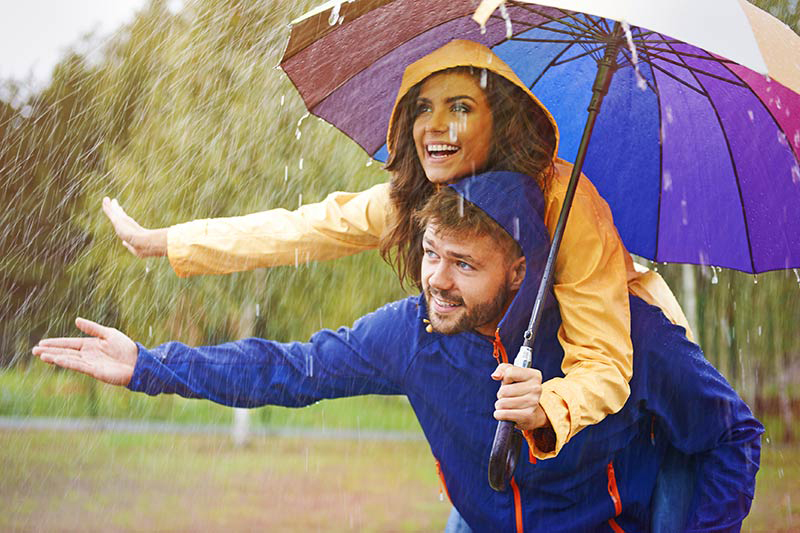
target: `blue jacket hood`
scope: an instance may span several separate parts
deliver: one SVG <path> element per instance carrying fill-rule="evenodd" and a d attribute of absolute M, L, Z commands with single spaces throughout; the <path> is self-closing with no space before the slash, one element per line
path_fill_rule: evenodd
<path fill-rule="evenodd" d="M 450 186 L 466 200 L 474 204 L 484 211 L 518 242 L 526 259 L 526 275 L 515 297 L 498 326 L 497 334 L 505 350 L 514 355 L 523 343 L 524 334 L 527 329 L 539 285 L 542 278 L 550 243 L 550 235 L 544 223 L 545 201 L 541 190 L 534 179 L 524 174 L 508 171 L 493 171 L 463 179 Z M 556 305 L 551 289 L 544 304 L 545 308 Z"/>

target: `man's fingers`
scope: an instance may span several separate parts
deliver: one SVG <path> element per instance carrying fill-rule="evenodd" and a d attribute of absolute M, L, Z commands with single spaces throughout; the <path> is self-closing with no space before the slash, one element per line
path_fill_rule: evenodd
<path fill-rule="evenodd" d="M 495 403 L 495 410 L 514 410 L 532 408 L 538 405 L 538 398 L 534 398 L 529 396 L 517 396 L 515 397 L 498 399 Z"/>
<path fill-rule="evenodd" d="M 541 384 L 529 381 L 523 381 L 507 384 L 503 384 L 498 390 L 497 395 L 497 399 L 524 396 L 534 392 L 537 396 L 541 394 Z"/>
<path fill-rule="evenodd" d="M 85 339 L 83 338 L 68 337 L 64 338 L 50 338 L 39 340 L 38 347 L 67 348 L 76 350 L 80 350 Z"/>
<path fill-rule="evenodd" d="M 76 326 L 83 332 L 94 337 L 102 339 L 107 339 L 108 335 L 111 333 L 112 329 L 92 321 L 79 317 L 75 321 Z"/>
<path fill-rule="evenodd" d="M 502 380 L 503 385 L 537 378 L 541 382 L 541 373 L 538 369 L 520 367 L 506 363 L 501 363 L 492 374 L 491 377 L 496 380 Z"/>

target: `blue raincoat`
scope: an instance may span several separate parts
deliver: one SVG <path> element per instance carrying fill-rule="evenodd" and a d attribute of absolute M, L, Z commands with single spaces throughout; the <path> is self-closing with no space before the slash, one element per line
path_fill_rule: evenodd
<path fill-rule="evenodd" d="M 526 448 L 507 491 L 496 492 L 487 484 L 488 460 L 496 425 L 492 412 L 499 384 L 489 377 L 497 365 L 495 353 L 515 353 L 522 341 L 549 245 L 549 235 L 542 221 L 543 197 L 531 178 L 511 172 L 493 172 L 461 181 L 452 187 L 499 222 L 521 245 L 527 264 L 526 278 L 498 328 L 495 340 L 472 331 L 451 335 L 425 332 L 426 306 L 422 295 L 390 303 L 356 321 L 352 328 L 319 331 L 307 342 L 280 343 L 254 337 L 216 346 L 192 348 L 174 341 L 149 350 L 141 346 L 130 389 L 151 394 L 172 393 L 245 408 L 265 405 L 304 406 L 325 398 L 373 394 L 406 394 L 425 433 L 453 504 L 474 531 L 648 531 L 651 519 L 651 502 L 659 470 L 666 458 L 689 456 L 695 487 L 686 528 L 690 531 L 736 531 L 750 508 L 759 461 L 762 427 L 723 377 L 704 358 L 700 348 L 687 340 L 683 329 L 670 323 L 659 310 L 631 296 L 634 366 L 630 397 L 621 411 L 579 432 L 553 459 L 529 460 Z M 561 318 L 551 295 L 534 348 L 534 364 L 545 380 L 561 378 L 562 349 L 556 337 Z"/>

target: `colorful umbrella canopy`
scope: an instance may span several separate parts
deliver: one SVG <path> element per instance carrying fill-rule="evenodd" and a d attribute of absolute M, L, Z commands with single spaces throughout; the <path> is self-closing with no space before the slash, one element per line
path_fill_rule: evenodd
<path fill-rule="evenodd" d="M 574 161 L 586 118 L 598 61 L 612 36 L 615 21 L 625 19 L 627 37 L 616 58 L 621 67 L 615 74 L 596 124 L 583 169 L 610 205 L 623 240 L 631 252 L 651 260 L 721 266 L 753 273 L 800 266 L 800 115 L 800 39 L 785 25 L 743 0 L 705 2 L 640 0 L 636 2 L 561 0 L 545 0 L 535 3 L 508 2 L 495 12 L 498 0 L 484 2 L 479 13 L 486 20 L 483 30 L 473 19 L 477 3 L 466 0 L 453 0 L 436 5 L 415 0 L 358 0 L 351 2 L 329 2 L 293 23 L 292 32 L 281 66 L 294 83 L 311 112 L 338 127 L 378 160 L 386 160 L 385 138 L 390 113 L 405 66 L 455 38 L 470 39 L 489 46 L 510 65 L 553 114 L 561 129 L 560 157 Z"/>

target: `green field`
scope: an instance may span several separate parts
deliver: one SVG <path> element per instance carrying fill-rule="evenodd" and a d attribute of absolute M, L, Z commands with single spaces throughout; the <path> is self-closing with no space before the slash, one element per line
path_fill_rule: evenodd
<path fill-rule="evenodd" d="M 220 436 L 138 435 L 104 432 L 5 432 L 0 432 L 0 530 L 5 531 L 177 531 L 441 531 L 450 509 L 446 499 L 442 500 L 433 460 L 425 441 L 397 442 L 284 438 L 256 438 L 245 449 L 233 447 L 229 438 Z M 800 449 L 765 445 L 755 502 L 743 531 L 800 531 Z"/>

